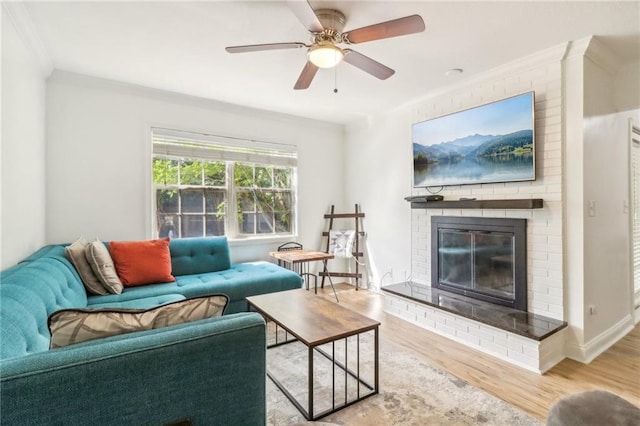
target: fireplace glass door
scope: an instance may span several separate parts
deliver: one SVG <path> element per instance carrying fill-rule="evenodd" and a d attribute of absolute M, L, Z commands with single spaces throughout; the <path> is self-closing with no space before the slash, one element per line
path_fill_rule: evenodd
<path fill-rule="evenodd" d="M 510 233 L 486 231 L 447 229 L 440 229 L 438 237 L 438 280 L 441 286 L 479 293 L 504 299 L 514 299 L 515 286 L 514 265 L 514 235 Z"/>

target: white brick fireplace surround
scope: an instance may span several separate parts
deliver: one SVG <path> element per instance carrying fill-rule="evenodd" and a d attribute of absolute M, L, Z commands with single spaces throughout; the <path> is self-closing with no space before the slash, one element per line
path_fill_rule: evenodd
<path fill-rule="evenodd" d="M 528 312 L 559 320 L 563 320 L 563 237 L 562 142 L 563 138 L 562 115 L 562 60 L 567 46 L 562 45 L 499 68 L 470 83 L 432 98 L 415 107 L 413 115 L 414 123 L 531 91 L 535 92 L 536 181 L 527 182 L 499 183 L 445 187 L 441 193 L 448 200 L 456 200 L 462 197 L 472 197 L 479 200 L 543 198 L 543 208 L 530 210 L 458 209 L 412 209 L 411 281 L 430 286 L 431 276 L 431 216 L 476 216 L 502 218 L 527 218 L 527 248 Z M 565 329 L 539 342 L 427 306 L 398 296 L 385 293 L 387 312 L 442 335 L 525 368 L 543 373 L 564 358 Z M 415 189 L 412 195 L 429 195 L 425 189 Z"/>
<path fill-rule="evenodd" d="M 385 311 L 423 328 L 441 335 L 529 370 L 539 373 L 543 373 L 550 369 L 564 358 L 563 350 L 566 328 L 565 328 L 540 341 L 502 330 L 498 328 L 435 308 L 409 299 L 385 292 Z"/>

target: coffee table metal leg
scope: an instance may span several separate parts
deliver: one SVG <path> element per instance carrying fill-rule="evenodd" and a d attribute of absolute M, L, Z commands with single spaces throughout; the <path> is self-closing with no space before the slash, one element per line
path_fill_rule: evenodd
<path fill-rule="evenodd" d="M 314 417 L 314 411 L 313 402 L 314 390 L 313 367 L 313 354 L 314 348 L 310 346 L 308 349 L 308 387 L 309 385 L 308 394 L 308 412 L 306 416 L 307 420 L 312 420 Z"/>
<path fill-rule="evenodd" d="M 348 398 L 348 376 L 345 372 L 344 379 L 344 403 L 346 406 Z M 344 353 L 345 363 L 345 367 L 348 366 L 348 339 L 344 339 L 345 341 L 345 348 Z M 357 385 L 359 388 L 359 383 Z"/>
<path fill-rule="evenodd" d="M 377 326 L 374 330 L 374 384 L 373 386 L 366 382 L 360 375 L 360 333 L 356 335 L 357 339 L 356 372 L 348 368 L 348 341 L 345 337 L 345 363 L 335 360 L 335 339 L 332 343 L 332 349 L 331 353 L 327 353 L 318 346 L 308 346 L 308 402 L 307 411 L 272 373 L 267 369 L 267 375 L 273 382 L 294 405 L 305 418 L 310 421 L 315 421 L 376 394 L 379 392 L 379 330 Z M 317 351 L 332 362 L 332 408 L 315 415 L 314 398 L 314 351 Z M 344 403 L 337 407 L 335 403 L 335 367 L 342 369 L 345 373 L 345 398 Z M 358 388 L 357 393 L 357 398 L 348 402 L 347 383 L 347 375 L 356 379 Z M 362 396 L 359 387 L 360 383 L 372 391 Z M 291 342 L 278 343 L 280 345 Z"/>
<path fill-rule="evenodd" d="M 335 352 L 333 356 L 317 346 L 316 351 L 329 360 L 333 362 L 335 366 L 346 372 L 350 376 L 355 379 L 360 383 L 370 390 L 374 391 L 375 387 L 375 382 L 373 385 L 368 382 L 360 377 L 359 356 L 358 357 L 358 363 L 357 368 L 355 372 L 347 367 L 346 365 L 339 361 L 335 360 Z M 360 395 L 358 392 L 358 399 L 360 399 Z"/>
<path fill-rule="evenodd" d="M 295 398 L 285 387 L 268 369 L 267 371 L 267 375 L 272 381 L 283 393 L 294 405 L 304 416 L 308 420 L 312 419 L 309 414 L 304 408 Z"/>
<path fill-rule="evenodd" d="M 335 410 L 335 369 L 336 365 L 335 360 L 335 341 L 333 341 L 332 344 L 332 355 L 331 359 L 332 363 L 332 410 Z"/>
<path fill-rule="evenodd" d="M 379 327 L 374 328 L 374 377 L 375 375 L 374 381 L 375 390 L 374 388 L 374 394 L 377 394 L 379 390 Z"/>

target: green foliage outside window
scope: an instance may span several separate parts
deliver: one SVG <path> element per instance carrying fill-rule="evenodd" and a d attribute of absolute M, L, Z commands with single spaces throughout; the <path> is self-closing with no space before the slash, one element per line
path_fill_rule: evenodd
<path fill-rule="evenodd" d="M 293 233 L 292 224 L 293 194 L 292 181 L 293 169 L 289 167 L 279 167 L 218 161 L 214 162 L 195 160 L 177 160 L 162 158 L 153 158 L 153 181 L 156 188 L 156 216 L 159 236 L 188 237 L 210 235 L 226 235 L 225 223 L 229 196 L 234 197 L 239 233 L 246 235 L 284 233 Z M 232 185 L 228 185 L 226 177 L 228 167 L 232 167 L 233 173 Z"/>
<path fill-rule="evenodd" d="M 291 199 L 291 169 L 268 166 L 261 166 L 245 164 L 236 164 L 234 170 L 234 181 L 238 190 L 237 204 L 238 220 L 241 232 L 246 234 L 279 233 L 292 232 Z"/>
<path fill-rule="evenodd" d="M 203 164 L 201 162 L 189 161 L 185 161 L 181 163 L 180 172 L 180 185 L 203 185 L 203 181 L 202 168 Z"/>
<path fill-rule="evenodd" d="M 204 185 L 209 186 L 224 186 L 226 182 L 226 164 L 219 162 L 214 163 L 203 163 L 204 175 Z"/>
<path fill-rule="evenodd" d="M 153 164 L 153 180 L 154 184 L 167 185 L 178 185 L 179 162 L 174 160 L 154 159 Z"/>
<path fill-rule="evenodd" d="M 225 162 L 205 162 L 193 160 L 175 160 L 156 158 L 153 161 L 153 181 L 156 186 L 156 219 L 159 237 L 189 237 L 225 235 L 224 221 L 225 217 L 226 167 Z"/>

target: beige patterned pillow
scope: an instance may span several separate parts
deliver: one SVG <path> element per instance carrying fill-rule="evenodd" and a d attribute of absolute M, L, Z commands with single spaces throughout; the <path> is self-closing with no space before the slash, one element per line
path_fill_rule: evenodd
<path fill-rule="evenodd" d="M 96 276 L 85 256 L 86 247 L 88 243 L 82 235 L 79 239 L 65 248 L 65 253 L 79 274 L 84 285 L 88 292 L 99 295 L 106 295 L 108 292 Z"/>
<path fill-rule="evenodd" d="M 87 244 L 85 251 L 85 256 L 93 271 L 103 285 L 110 293 L 121 294 L 123 290 L 123 285 L 118 276 L 115 267 L 108 249 L 101 241 L 97 240 Z"/>
<path fill-rule="evenodd" d="M 212 295 L 179 301 L 146 310 L 138 309 L 114 309 L 110 308 L 94 309 L 68 309 L 57 311 L 49 316 L 48 322 L 51 335 L 50 348 L 57 348 L 101 338 L 139 331 L 155 329 L 199 320 L 208 318 L 221 316 L 228 302 L 228 297 L 224 295 Z"/>

